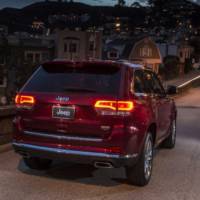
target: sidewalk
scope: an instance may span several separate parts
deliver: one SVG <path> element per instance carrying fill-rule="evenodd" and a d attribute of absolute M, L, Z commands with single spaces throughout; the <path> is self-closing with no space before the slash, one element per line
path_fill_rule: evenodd
<path fill-rule="evenodd" d="M 180 76 L 177 78 L 172 80 L 166 81 L 164 83 L 165 86 L 170 85 L 174 85 L 178 87 L 187 82 L 199 76 L 200 76 L 200 71 L 191 71 L 191 72 L 182 76 Z"/>

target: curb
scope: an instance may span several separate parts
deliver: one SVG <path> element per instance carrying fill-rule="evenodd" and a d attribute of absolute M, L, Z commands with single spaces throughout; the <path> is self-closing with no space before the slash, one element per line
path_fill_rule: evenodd
<path fill-rule="evenodd" d="M 0 145 L 0 153 L 2 153 L 12 150 L 13 148 L 11 143 L 7 143 L 9 144 Z"/>

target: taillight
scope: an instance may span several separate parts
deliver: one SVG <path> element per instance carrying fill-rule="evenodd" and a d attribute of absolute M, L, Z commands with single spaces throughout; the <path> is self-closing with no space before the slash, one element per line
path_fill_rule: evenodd
<path fill-rule="evenodd" d="M 132 110 L 133 112 L 134 108 L 134 102 L 132 101 L 113 101 L 101 100 L 97 100 L 94 106 L 98 111 L 101 111 L 101 114 L 106 115 L 129 115 Z"/>
<path fill-rule="evenodd" d="M 118 107 L 117 106 L 118 110 L 119 111 L 132 111 L 134 108 L 134 103 L 131 101 L 118 101 L 117 105 Z"/>
<path fill-rule="evenodd" d="M 15 99 L 15 103 L 18 108 L 32 108 L 35 104 L 35 98 L 33 96 L 25 95 L 16 95 Z"/>
<path fill-rule="evenodd" d="M 20 96 L 18 95 L 16 95 L 15 100 L 15 104 L 18 104 L 19 102 L 19 100 Z"/>
<path fill-rule="evenodd" d="M 95 104 L 95 108 L 102 108 L 106 109 L 117 110 L 117 102 L 115 101 L 111 101 L 99 100 L 101 101 L 97 101 Z"/>

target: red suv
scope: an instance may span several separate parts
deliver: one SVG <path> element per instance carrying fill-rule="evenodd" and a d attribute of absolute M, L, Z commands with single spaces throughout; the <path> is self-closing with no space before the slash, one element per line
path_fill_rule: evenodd
<path fill-rule="evenodd" d="M 14 123 L 15 131 L 13 144 L 15 151 L 22 156 L 26 165 L 32 169 L 43 170 L 49 168 L 53 159 L 65 159 L 70 162 L 91 164 L 98 168 L 102 168 L 125 167 L 128 179 L 132 184 L 143 186 L 149 182 L 152 172 L 153 149 L 161 144 L 169 149 L 175 147 L 176 131 L 176 117 L 177 113 L 174 101 L 167 95 L 176 93 L 176 88 L 171 85 L 166 93 L 161 83 L 156 74 L 140 65 L 122 62 L 102 61 L 79 62 L 59 61 L 45 63 L 41 66 L 37 70 L 20 91 L 16 97 L 16 103 L 17 113 Z"/>

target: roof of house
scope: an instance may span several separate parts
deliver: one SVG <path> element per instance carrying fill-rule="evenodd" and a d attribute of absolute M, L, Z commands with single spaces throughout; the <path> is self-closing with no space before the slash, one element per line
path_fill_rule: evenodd
<path fill-rule="evenodd" d="M 120 54 L 120 58 L 118 59 L 128 59 L 131 52 L 135 44 L 139 41 L 144 38 L 144 37 L 142 38 L 138 38 L 122 39 L 117 39 L 113 40 L 107 44 L 106 43 L 105 48 L 103 54 L 103 58 L 106 59 L 107 59 L 107 52 L 111 50 L 113 50 L 113 48 L 118 50 Z"/>

